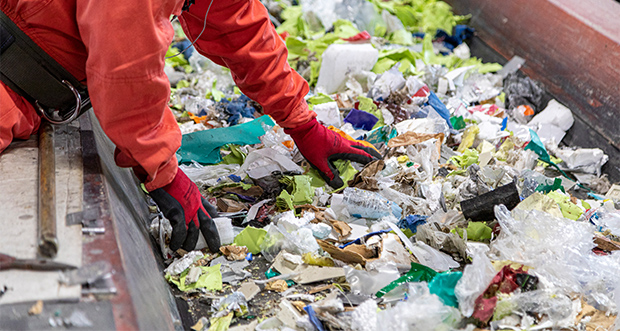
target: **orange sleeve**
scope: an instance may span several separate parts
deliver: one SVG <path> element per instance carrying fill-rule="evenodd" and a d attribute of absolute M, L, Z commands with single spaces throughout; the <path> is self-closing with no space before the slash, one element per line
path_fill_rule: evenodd
<path fill-rule="evenodd" d="M 309 89 L 306 81 L 290 67 L 287 61 L 288 52 L 284 43 L 277 34 L 270 21 L 266 8 L 257 0 L 213 0 L 206 21 L 205 31 L 194 45 L 197 51 L 217 63 L 229 68 L 237 85 L 244 94 L 261 104 L 267 114 L 271 115 L 280 126 L 287 128 L 293 128 L 306 123 L 317 114 L 309 110 L 304 98 Z M 198 1 L 179 17 L 188 39 L 194 41 L 203 29 L 205 14 L 210 4 L 210 0 Z"/>
<path fill-rule="evenodd" d="M 175 9 L 179 10 L 181 1 L 125 0 L 79 0 L 76 7 L 76 16 L 80 33 L 87 50 L 86 74 L 89 91 L 94 111 L 101 124 L 104 131 L 117 147 L 116 161 L 119 166 L 128 167 L 141 167 L 147 174 L 145 183 L 148 190 L 153 190 L 170 183 L 178 170 L 175 154 L 181 143 L 181 133 L 174 117 L 168 106 L 170 91 L 169 82 L 164 72 L 164 59 L 166 51 L 173 38 L 173 29 L 168 19 Z"/>

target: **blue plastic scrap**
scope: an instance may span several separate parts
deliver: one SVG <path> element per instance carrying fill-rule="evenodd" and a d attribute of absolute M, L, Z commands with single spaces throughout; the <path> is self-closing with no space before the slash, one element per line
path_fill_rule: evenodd
<path fill-rule="evenodd" d="M 461 44 L 466 40 L 472 37 L 474 33 L 474 29 L 465 25 L 456 25 L 452 35 L 450 35 L 445 31 L 441 29 L 438 29 L 434 37 L 434 41 L 443 43 L 444 47 L 452 51 L 456 47 Z M 417 38 L 423 39 L 426 33 L 420 32 L 411 34 Z"/>
<path fill-rule="evenodd" d="M 310 321 L 317 330 L 321 331 L 325 331 L 325 329 L 322 323 L 318 318 L 316 315 L 315 311 L 313 310 L 312 306 L 308 305 L 304 307 L 304 309 L 307 313 Z"/>
<path fill-rule="evenodd" d="M 417 232 L 417 226 L 425 224 L 428 217 L 429 216 L 419 215 L 408 215 L 397 223 L 398 227 L 402 229 L 407 229 L 411 230 L 412 234 Z"/>
<path fill-rule="evenodd" d="M 272 128 L 275 124 L 269 116 L 265 115 L 258 118 L 250 122 L 224 128 L 218 128 L 190 133 L 183 135 L 181 146 L 177 153 L 179 163 L 190 163 L 193 161 L 203 164 L 215 164 L 222 161 L 220 148 L 228 144 L 242 145 L 256 144 L 261 142 L 259 138 L 266 133 L 266 129 Z"/>
<path fill-rule="evenodd" d="M 224 107 L 225 112 L 230 115 L 227 121 L 232 125 L 236 125 L 241 118 L 242 117 L 253 118 L 255 113 L 256 109 L 248 103 L 252 100 L 244 95 L 240 95 L 237 99 L 229 101 L 225 99 L 221 99 L 220 107 Z"/>
<path fill-rule="evenodd" d="M 344 119 L 344 122 L 349 123 L 356 129 L 371 130 L 378 121 L 378 118 L 374 115 L 365 111 L 360 110 L 353 108 Z"/>
<path fill-rule="evenodd" d="M 428 99 L 428 103 L 441 117 L 445 119 L 450 129 L 453 129 L 452 123 L 450 121 L 450 112 L 445 105 L 434 92 L 431 91 L 429 96 Z"/>
<path fill-rule="evenodd" d="M 382 234 L 390 232 L 392 230 L 382 230 L 370 233 L 369 233 L 365 235 L 354 240 L 339 246 L 340 250 L 350 245 L 355 244 L 364 244 L 367 239 L 373 236 Z"/>

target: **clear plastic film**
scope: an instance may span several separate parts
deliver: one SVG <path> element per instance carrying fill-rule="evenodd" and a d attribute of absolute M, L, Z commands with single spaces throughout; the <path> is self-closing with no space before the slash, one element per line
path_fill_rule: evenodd
<path fill-rule="evenodd" d="M 618 252 L 604 256 L 597 255 L 592 252 L 595 227 L 589 223 L 574 221 L 564 218 L 554 217 L 549 214 L 536 210 L 527 211 L 519 209 L 514 209 L 511 214 L 503 205 L 495 206 L 496 217 L 501 227 L 501 231 L 497 239 L 491 245 L 491 252 L 496 260 L 508 260 L 520 263 L 533 268 L 531 273 L 542 279 L 544 283 L 572 292 L 582 293 L 596 308 L 607 311 L 616 311 L 613 294 L 620 286 L 620 256 Z"/>

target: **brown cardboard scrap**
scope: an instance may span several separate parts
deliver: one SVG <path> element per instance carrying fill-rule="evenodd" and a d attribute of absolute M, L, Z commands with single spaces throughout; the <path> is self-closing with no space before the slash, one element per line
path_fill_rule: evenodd
<path fill-rule="evenodd" d="M 439 154 L 441 151 L 441 146 L 444 140 L 444 134 L 442 133 L 431 134 L 427 133 L 420 133 L 409 131 L 391 139 L 388 143 L 389 148 L 404 146 L 417 144 L 434 138 L 437 139 L 436 145 Z"/>
<path fill-rule="evenodd" d="M 383 160 L 377 160 L 368 164 L 359 172 L 355 175 L 353 179 L 348 182 L 348 186 L 372 191 L 376 191 L 379 189 L 377 180 L 375 177 L 377 173 L 383 169 L 385 165 Z"/>
<path fill-rule="evenodd" d="M 599 249 L 606 251 L 611 251 L 620 250 L 620 242 L 615 241 L 602 236 L 596 235 L 595 235 L 594 239 L 594 243 L 596 244 Z"/>
<path fill-rule="evenodd" d="M 34 305 L 32 305 L 28 311 L 28 314 L 31 315 L 40 315 L 43 309 L 43 302 L 42 300 L 38 300 Z"/>
<path fill-rule="evenodd" d="M 283 292 L 287 290 L 288 288 L 288 284 L 287 286 L 286 280 L 281 279 L 270 282 L 268 282 L 265 287 L 265 290 L 270 290 L 278 292 Z"/>
<path fill-rule="evenodd" d="M 346 238 L 351 234 L 352 230 L 352 229 L 346 222 L 335 220 L 330 220 L 331 225 L 334 230 L 338 233 L 339 238 L 338 238 L 340 241 Z"/>
<path fill-rule="evenodd" d="M 248 281 L 241 284 L 241 286 L 236 290 L 243 294 L 248 302 L 252 299 L 260 292 L 260 288 L 252 281 Z"/>
<path fill-rule="evenodd" d="M 263 192 L 263 189 L 259 186 L 252 186 L 247 190 L 246 190 L 239 186 L 240 187 L 226 187 L 222 189 L 224 192 L 229 193 L 233 193 L 247 196 L 256 197 L 256 198 L 262 196 Z"/>
<path fill-rule="evenodd" d="M 289 274 L 300 271 L 305 267 L 302 257 L 298 255 L 291 254 L 283 250 L 278 253 L 278 254 L 274 260 L 272 266 L 276 270 L 282 274 Z"/>
<path fill-rule="evenodd" d="M 299 275 L 293 278 L 295 282 L 302 285 L 341 277 L 345 277 L 344 269 L 339 267 L 326 267 L 312 266 L 308 266 L 303 269 Z"/>
<path fill-rule="evenodd" d="M 332 284 L 328 284 L 326 285 L 322 285 L 314 287 L 308 291 L 308 294 L 313 294 L 327 290 L 328 290 L 334 287 L 334 285 Z"/>
<path fill-rule="evenodd" d="M 576 320 L 576 324 L 579 324 L 581 320 L 586 317 L 590 317 L 589 321 L 585 323 L 586 331 L 605 330 L 611 330 L 611 327 L 614 323 L 618 315 L 613 315 L 607 316 L 605 312 L 599 310 L 588 304 L 582 299 L 582 308 L 581 312 L 577 315 Z"/>
<path fill-rule="evenodd" d="M 237 261 L 244 260 L 248 253 L 248 248 L 244 246 L 228 245 L 220 247 L 220 251 L 224 254 L 227 260 L 233 261 Z"/>
<path fill-rule="evenodd" d="M 326 252 L 330 254 L 332 258 L 337 259 L 346 263 L 359 263 L 363 265 L 370 259 L 374 259 L 378 257 L 378 252 L 363 245 L 358 245 L 354 244 L 347 246 L 343 249 L 333 245 L 326 241 L 322 240 L 317 240 L 321 248 Z"/>
<path fill-rule="evenodd" d="M 231 199 L 225 198 L 221 198 L 217 199 L 217 208 L 223 212 L 236 212 L 247 209 L 247 207 L 242 203 Z"/>

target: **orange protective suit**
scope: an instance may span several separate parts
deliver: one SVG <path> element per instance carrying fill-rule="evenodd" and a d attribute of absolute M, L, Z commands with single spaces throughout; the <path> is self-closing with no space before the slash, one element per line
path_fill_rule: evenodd
<path fill-rule="evenodd" d="M 146 174 L 146 188 L 150 191 L 172 182 L 178 168 L 175 153 L 181 142 L 181 133 L 168 105 L 170 86 L 164 71 L 164 56 L 173 37 L 173 29 L 169 20 L 172 15 L 180 15 L 181 23 L 190 41 L 197 37 L 202 29 L 209 0 L 199 0 L 186 12 L 180 12 L 184 0 L 1 0 L 0 9 L 9 17 L 44 50 L 73 75 L 87 85 L 94 111 L 108 137 L 117 145 L 116 161 L 119 166 L 141 168 Z M 207 18 L 205 31 L 195 45 L 197 51 L 219 64 L 228 67 L 242 92 L 262 105 L 265 112 L 273 117 L 278 124 L 286 128 L 294 128 L 311 120 L 316 115 L 309 110 L 303 98 L 309 90 L 304 79 L 288 66 L 286 47 L 273 28 L 265 8 L 258 0 L 214 0 Z M 0 152 L 15 138 L 26 138 L 37 130 L 40 122 L 32 106 L 3 84 L 0 88 Z"/>

